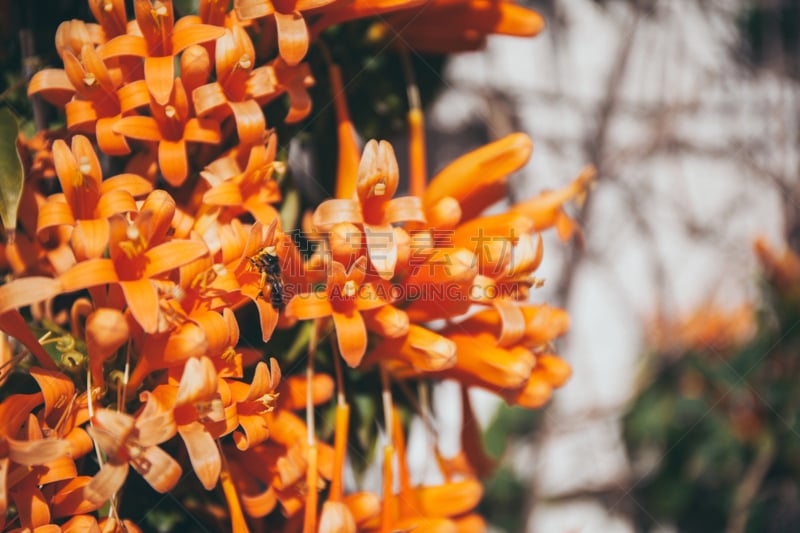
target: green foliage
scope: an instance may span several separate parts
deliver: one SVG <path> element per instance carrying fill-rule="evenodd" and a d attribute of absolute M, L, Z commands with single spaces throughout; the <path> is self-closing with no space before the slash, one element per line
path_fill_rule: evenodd
<path fill-rule="evenodd" d="M 653 366 L 652 379 L 635 401 L 624 421 L 625 437 L 637 474 L 632 494 L 643 510 L 635 518 L 638 528 L 648 530 L 658 523 L 672 523 L 681 531 L 797 531 L 800 526 L 800 435 L 800 302 L 786 291 L 767 284 L 764 288 L 763 309 L 758 313 L 756 334 L 742 346 L 722 351 L 713 347 L 701 347 L 680 355 L 656 353 L 651 355 Z"/>
<path fill-rule="evenodd" d="M 9 240 L 13 240 L 13 236 L 16 229 L 17 211 L 21 199 L 23 183 L 23 168 L 16 145 L 16 141 L 19 131 L 17 119 L 9 109 L 0 107 L 0 216 Z"/>

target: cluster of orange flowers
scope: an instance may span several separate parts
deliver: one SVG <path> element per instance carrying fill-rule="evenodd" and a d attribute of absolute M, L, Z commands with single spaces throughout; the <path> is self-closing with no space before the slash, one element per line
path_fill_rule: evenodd
<path fill-rule="evenodd" d="M 477 477 L 489 467 L 474 424 L 464 423 L 461 455 L 450 459 L 436 453 L 444 482 L 436 486 L 414 486 L 406 462 L 403 423 L 391 387 L 409 380 L 454 378 L 464 386 L 493 390 L 511 404 L 539 408 L 570 375 L 570 367 L 553 352 L 552 341 L 566 331 L 569 318 L 562 309 L 527 302 L 542 255 L 541 231 L 554 227 L 565 240 L 579 230 L 563 206 L 582 198 L 593 176 L 589 169 L 568 186 L 514 205 L 503 214 L 480 214 L 507 195 L 506 177 L 526 163 L 533 148 L 525 134 L 511 135 L 464 155 L 427 181 L 421 111 L 414 105 L 409 114 L 411 136 L 410 195 L 396 197 L 400 168 L 390 143 L 368 141 L 361 155 L 347 111 L 338 68 L 330 64 L 339 122 L 336 198 L 324 202 L 304 220 L 304 234 L 318 245 L 302 251 L 280 220 L 281 180 L 288 169 L 278 158 L 278 139 L 266 122 L 263 107 L 276 100 L 287 103 L 286 122 L 298 122 L 310 113 L 313 72 L 303 59 L 327 28 L 359 18 L 376 17 L 372 30 L 431 53 L 479 47 L 488 34 L 534 35 L 543 27 L 540 15 L 505 0 L 236 0 L 230 12 L 227 1 L 200 0 L 199 15 L 175 19 L 171 0 L 133 0 L 135 18 L 129 21 L 123 0 L 89 0 L 96 22 L 64 21 L 54 39 L 65 68 L 39 71 L 28 90 L 66 111 L 66 130 L 46 131 L 18 143 L 26 174 L 16 237 L 2 246 L 1 267 L 8 279 L 0 291 L 0 356 L 2 384 L 16 383 L 0 404 L 0 528 L 29 531 L 139 530 L 116 511 L 132 468 L 158 492 L 171 491 L 184 476 L 193 474 L 208 491 L 221 487 L 227 506 L 220 529 L 305 531 L 482 531 L 486 524 L 473 510 L 482 496 Z M 352 369 L 377 368 L 382 378 L 385 437 L 382 494 L 355 491 L 344 482 L 350 406 L 338 354 Z M 308 367 L 305 375 L 281 376 L 284 353 L 275 353 L 268 342 L 278 327 L 308 338 Z M 336 395 L 334 442 L 325 443 L 314 428 L 314 408 L 330 402 Z M 256 305 L 264 347 L 245 346 L 239 340 L 247 306 Z M 336 378 L 314 370 L 314 354 L 330 334 Z M 123 171 L 104 178 L 104 167 Z M 471 407 L 464 392 L 465 420 Z M 24 390 L 22 375 L 34 378 Z"/>

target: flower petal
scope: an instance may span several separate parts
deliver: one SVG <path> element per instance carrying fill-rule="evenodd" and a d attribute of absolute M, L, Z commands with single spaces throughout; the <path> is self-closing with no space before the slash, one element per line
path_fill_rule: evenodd
<path fill-rule="evenodd" d="M 434 205 L 444 197 L 453 197 L 461 204 L 463 213 L 462 217 L 465 221 L 475 216 L 488 206 L 504 197 L 506 193 L 505 181 L 508 175 L 522 167 L 528 161 L 533 149 L 533 143 L 527 135 L 515 133 L 461 156 L 438 173 L 428 185 L 422 200 L 426 209 Z"/>
<path fill-rule="evenodd" d="M 148 56 L 147 43 L 143 37 L 135 35 L 126 34 L 114 38 L 100 46 L 99 50 L 101 57 L 105 60 L 115 57 L 126 56 L 135 56 L 145 58 Z"/>
<path fill-rule="evenodd" d="M 44 414 L 46 419 L 56 409 L 60 415 L 64 410 L 58 407 L 64 407 L 73 395 L 75 388 L 71 380 L 66 376 L 60 372 L 34 367 L 30 367 L 29 372 L 30 376 L 34 378 L 44 396 L 45 407 Z"/>
<path fill-rule="evenodd" d="M 185 49 L 192 45 L 200 44 L 220 38 L 225 32 L 224 28 L 207 24 L 193 24 L 177 27 L 172 33 L 172 51 L 173 55 L 177 55 Z"/>
<path fill-rule="evenodd" d="M 319 231 L 323 232 L 330 231 L 334 225 L 345 222 L 356 224 L 363 224 L 363 220 L 360 205 L 357 201 L 349 199 L 332 199 L 322 202 L 316 209 L 313 216 L 313 226 Z"/>
<path fill-rule="evenodd" d="M 398 255 L 398 250 L 394 232 L 391 225 L 379 226 L 375 226 L 368 224 L 364 224 L 364 229 L 370 262 L 380 278 L 387 280 L 393 278 Z"/>
<path fill-rule="evenodd" d="M 69 101 L 75 93 L 75 89 L 66 73 L 63 69 L 44 69 L 34 74 L 29 83 L 27 95 L 31 96 L 37 94 L 41 95 L 46 101 L 58 107 L 64 107 Z"/>
<path fill-rule="evenodd" d="M 0 315 L 10 311 L 15 311 L 20 308 L 55 297 L 63 292 L 71 292 L 62 288 L 62 284 L 58 279 L 36 276 L 31 277 L 20 278 L 0 286 Z"/>
<path fill-rule="evenodd" d="M 323 504 L 318 532 L 321 533 L 356 533 L 356 522 L 349 508 L 343 502 L 327 501 Z"/>
<path fill-rule="evenodd" d="M 354 368 L 359 365 L 366 351 L 367 343 L 367 333 L 365 324 L 363 319 L 358 311 L 354 310 L 348 313 L 342 313 L 334 311 L 332 315 L 336 331 L 338 345 L 341 355 L 350 367 Z"/>
<path fill-rule="evenodd" d="M 405 336 L 409 330 L 409 317 L 405 312 L 391 305 L 384 305 L 376 310 L 363 313 L 368 330 L 377 333 L 383 337 L 394 338 Z"/>
<path fill-rule="evenodd" d="M 77 220 L 70 241 L 76 256 L 79 260 L 99 258 L 102 257 L 108 245 L 110 231 L 108 221 L 104 218 L 99 219 L 83 220 Z M 132 210 L 135 210 L 135 204 Z"/>
<path fill-rule="evenodd" d="M 147 265 L 143 274 L 144 277 L 152 277 L 163 273 L 189 263 L 208 253 L 208 250 L 204 242 L 199 241 L 181 240 L 174 240 L 159 245 L 147 251 L 145 254 L 147 261 Z"/>
<path fill-rule="evenodd" d="M 64 225 L 75 225 L 75 220 L 73 216 L 71 207 L 67 204 L 63 202 L 51 199 L 40 206 L 38 216 L 37 231 L 41 231 L 47 228 Z"/>
<path fill-rule="evenodd" d="M 208 119 L 201 119 L 193 118 L 188 120 L 184 126 L 184 137 L 187 141 L 200 143 L 217 144 L 221 142 L 221 134 L 219 125 L 216 121 Z"/>
<path fill-rule="evenodd" d="M 169 101 L 175 81 L 175 58 L 171 55 L 160 57 L 145 57 L 144 62 L 144 74 L 148 89 L 156 102 L 160 105 L 166 105 Z"/>
<path fill-rule="evenodd" d="M 117 282 L 118 278 L 113 263 L 110 259 L 102 258 L 98 258 L 80 262 L 66 272 L 59 276 L 58 280 L 63 287 L 63 292 L 72 292 L 90 287 Z"/>
<path fill-rule="evenodd" d="M 130 154 L 131 150 L 124 136 L 114 132 L 113 127 L 118 119 L 118 115 L 114 117 L 100 118 L 97 121 L 95 131 L 99 147 L 103 153 L 110 155 L 125 155 Z"/>
<path fill-rule="evenodd" d="M 121 112 L 126 113 L 132 111 L 137 108 L 149 105 L 150 101 L 150 96 L 145 80 L 136 80 L 124 84 L 117 89 L 117 94 L 120 104 Z"/>
<path fill-rule="evenodd" d="M 174 141 L 164 139 L 159 142 L 158 153 L 159 166 L 162 174 L 166 181 L 175 187 L 182 185 L 188 175 L 189 171 L 186 149 L 186 142 L 182 139 Z"/>
<path fill-rule="evenodd" d="M 58 518 L 92 512 L 98 508 L 103 503 L 99 502 L 93 502 L 84 498 L 84 486 L 90 482 L 92 478 L 85 476 L 80 476 L 72 479 L 62 486 L 59 489 L 52 498 L 51 503 L 51 511 L 54 518 Z M 88 528 L 84 529 L 70 529 L 68 524 L 73 525 L 80 516 L 76 516 L 63 526 L 63 531 L 75 533 L 81 532 L 96 533 L 100 531 L 99 528 L 95 529 Z M 97 527 L 95 521 L 93 526 Z"/>
<path fill-rule="evenodd" d="M 426 219 L 425 215 L 422 210 L 421 198 L 414 196 L 405 196 L 392 199 L 387 204 L 383 219 L 383 224 L 393 224 L 399 222 L 406 222 L 411 221 L 425 223 Z"/>
<path fill-rule="evenodd" d="M 271 2 L 263 0 L 234 0 L 234 4 L 237 17 L 244 21 L 264 17 L 273 13 L 274 9 Z"/>
<path fill-rule="evenodd" d="M 196 88 L 192 92 L 192 100 L 197 116 L 201 117 L 205 116 L 222 107 L 227 103 L 227 98 L 222 88 L 219 83 L 213 82 Z"/>
<path fill-rule="evenodd" d="M 314 293 L 302 293 L 294 296 L 287 305 L 285 311 L 287 315 L 295 317 L 301 320 L 306 320 L 320 318 L 331 315 L 333 310 L 325 292 L 316 292 Z"/>
<path fill-rule="evenodd" d="M 265 343 L 270 339 L 275 328 L 278 322 L 279 314 L 271 304 L 262 298 L 257 298 L 255 301 L 259 315 L 259 320 L 262 333 L 262 339 Z"/>
<path fill-rule="evenodd" d="M 180 427 L 179 432 L 186 446 L 194 472 L 207 490 L 211 490 L 215 487 L 221 471 L 221 463 L 219 451 L 214 440 L 201 424 L 196 422 Z"/>
<path fill-rule="evenodd" d="M 107 179 L 101 184 L 101 194 L 120 189 L 124 190 L 134 197 L 142 196 L 149 193 L 153 190 L 152 184 L 147 180 L 137 174 L 127 173 L 123 173 Z"/>
<path fill-rule="evenodd" d="M 69 444 L 66 440 L 60 439 L 52 439 L 30 440 L 21 441 L 5 437 L 8 444 L 8 456 L 12 461 L 25 466 L 43 465 L 59 458 L 68 456 L 69 452 Z"/>
<path fill-rule="evenodd" d="M 566 383 L 572 374 L 571 365 L 559 357 L 553 354 L 542 354 L 537 356 L 536 361 L 536 368 L 543 370 L 545 378 L 552 387 L 560 387 Z"/>
<path fill-rule="evenodd" d="M 128 472 L 128 463 L 116 463 L 106 462 L 88 484 L 83 487 L 83 498 L 94 504 L 101 505 L 111 498 L 114 494 L 118 492 L 126 480 Z"/>
<path fill-rule="evenodd" d="M 119 284 L 124 294 L 128 306 L 133 316 L 146 333 L 155 333 L 158 329 L 159 304 L 157 291 L 152 282 L 148 279 L 140 279 L 132 281 L 120 281 Z"/>
<path fill-rule="evenodd" d="M 232 181 L 225 181 L 216 185 L 204 193 L 203 198 L 203 202 L 210 205 L 227 206 L 232 206 L 241 205 L 244 201 L 241 195 L 240 186 Z"/>
<path fill-rule="evenodd" d="M 192 358 L 186 361 L 181 379 L 175 399 L 175 406 L 193 404 L 201 400 L 206 400 L 212 397 L 217 393 L 218 387 L 218 383 L 217 374 L 214 365 L 208 357 L 202 357 L 198 358 Z"/>
<path fill-rule="evenodd" d="M 295 11 L 285 14 L 278 11 L 274 13 L 277 29 L 279 54 L 287 65 L 294 66 L 298 64 L 305 56 L 308 50 L 309 42 L 308 28 L 302 15 L 299 11 Z"/>
<path fill-rule="evenodd" d="M 112 128 L 114 132 L 133 139 L 156 142 L 161 140 L 162 136 L 158 124 L 154 118 L 143 116 L 131 116 L 124 117 L 117 121 Z"/>
<path fill-rule="evenodd" d="M 142 455 L 131 461 L 131 463 L 135 470 L 141 474 L 150 485 L 157 491 L 164 494 L 176 486 L 182 475 L 182 471 L 176 460 L 159 447 L 152 446 L 145 449 Z"/>
<path fill-rule="evenodd" d="M 264 115 L 258 103 L 255 100 L 250 99 L 240 102 L 229 102 L 228 105 L 235 118 L 236 125 L 239 142 L 246 145 L 253 144 L 260 142 L 266 129 L 266 124 Z"/>

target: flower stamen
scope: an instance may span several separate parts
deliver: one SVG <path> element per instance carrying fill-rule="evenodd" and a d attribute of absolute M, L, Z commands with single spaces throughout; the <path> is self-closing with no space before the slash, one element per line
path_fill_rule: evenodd
<path fill-rule="evenodd" d="M 84 77 L 83 80 L 84 84 L 88 87 L 92 87 L 96 85 L 97 82 L 96 77 L 92 72 L 88 72 Z"/>
<path fill-rule="evenodd" d="M 354 280 L 347 280 L 343 286 L 342 293 L 344 297 L 348 298 L 352 298 L 356 295 L 357 289 L 356 284 Z"/>
<path fill-rule="evenodd" d="M 131 224 L 126 229 L 126 234 L 127 240 L 121 241 L 118 245 L 121 251 L 130 259 L 142 254 L 147 248 L 143 235 L 141 233 L 135 225 Z"/>

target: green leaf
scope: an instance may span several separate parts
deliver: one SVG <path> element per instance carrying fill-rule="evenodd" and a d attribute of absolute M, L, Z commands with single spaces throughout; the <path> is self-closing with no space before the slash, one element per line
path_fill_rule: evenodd
<path fill-rule="evenodd" d="M 13 243 L 15 236 L 18 207 L 21 199 L 24 175 L 22 164 L 16 145 L 16 141 L 19 131 L 19 126 L 15 116 L 9 109 L 4 107 L 0 109 L 0 218 L 5 228 L 7 241 Z"/>

